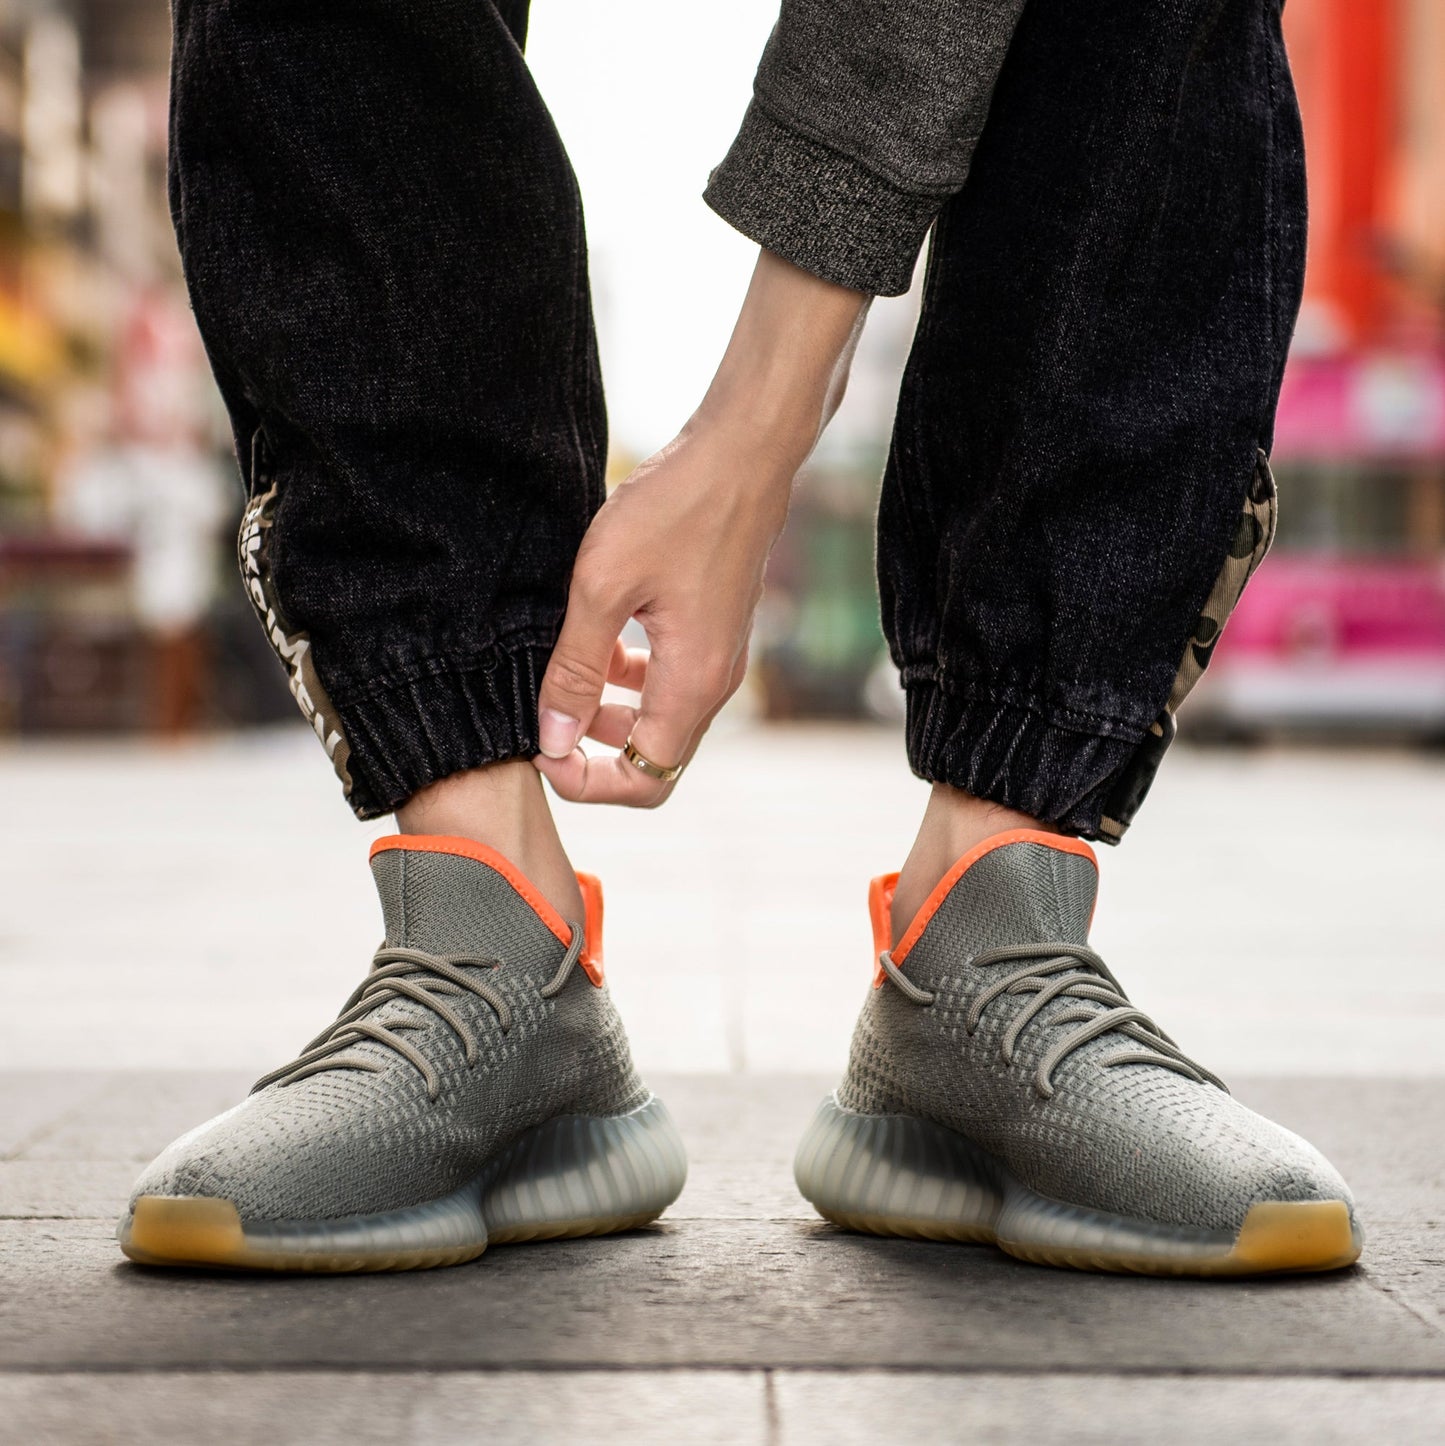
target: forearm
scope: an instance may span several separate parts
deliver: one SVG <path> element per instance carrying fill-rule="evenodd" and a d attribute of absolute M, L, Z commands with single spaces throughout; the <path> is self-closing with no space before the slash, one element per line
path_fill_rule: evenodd
<path fill-rule="evenodd" d="M 811 450 L 842 397 L 848 369 L 872 297 L 821 279 L 762 249 L 725 355 L 689 428 L 729 433 L 746 453 L 767 453 L 789 480 Z"/>

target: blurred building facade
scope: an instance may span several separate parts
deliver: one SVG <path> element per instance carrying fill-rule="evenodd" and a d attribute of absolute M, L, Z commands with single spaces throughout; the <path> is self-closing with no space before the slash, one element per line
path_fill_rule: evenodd
<path fill-rule="evenodd" d="M 1379 726 L 1445 738 L 1445 6 L 1438 0 L 1290 0 L 1284 22 L 1305 126 L 1311 211 L 1305 298 L 1280 404 L 1273 459 L 1281 497 L 1279 534 L 1273 558 L 1251 584 L 1182 723 L 1238 731 L 1278 725 L 1356 729 Z"/>
<path fill-rule="evenodd" d="M 146 0 L 0 0 L 0 732 L 149 729 L 173 734 L 233 716 L 273 712 L 274 679 L 256 668 L 239 622 L 216 610 L 224 533 L 237 506 L 225 428 L 181 284 L 168 212 L 165 177 L 169 24 L 166 6 Z"/>

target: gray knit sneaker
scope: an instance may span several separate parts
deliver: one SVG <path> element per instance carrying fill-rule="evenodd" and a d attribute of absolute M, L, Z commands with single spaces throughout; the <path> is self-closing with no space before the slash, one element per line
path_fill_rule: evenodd
<path fill-rule="evenodd" d="M 846 1227 L 880 1234 L 995 1243 L 1014 1256 L 1045 1264 L 1166 1275 L 1229 1275 L 1337 1269 L 1358 1259 L 1362 1240 L 1347 1185 L 1311 1145 L 1238 1104 L 1212 1074 L 1190 1061 L 1127 997 L 1086 941 L 1096 891 L 1096 864 L 1087 844 L 1023 830 L 990 839 L 951 869 L 890 955 L 893 875 L 874 881 L 873 898 L 878 970 L 856 1030 L 845 1081 L 820 1107 L 800 1146 L 794 1167 L 800 1191 L 827 1218 Z"/>
<path fill-rule="evenodd" d="M 454 1264 L 479 1256 L 490 1243 L 607 1233 L 650 1222 L 677 1198 L 687 1173 L 683 1145 L 665 1108 L 642 1085 L 600 973 L 601 895 L 596 880 L 581 875 L 588 915 L 584 927 L 565 923 L 505 858 L 466 839 L 406 837 L 379 840 L 371 854 L 385 921 L 385 939 L 368 976 L 334 1023 L 292 1062 L 262 1079 L 244 1102 L 174 1142 L 143 1174 L 117 1231 L 122 1250 L 139 1263 L 313 1272 L 394 1270 Z"/>

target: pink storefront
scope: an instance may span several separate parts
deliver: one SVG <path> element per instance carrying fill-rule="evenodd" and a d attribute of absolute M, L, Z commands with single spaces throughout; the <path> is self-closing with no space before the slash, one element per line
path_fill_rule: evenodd
<path fill-rule="evenodd" d="M 1310 188 L 1310 239 L 1305 301 L 1281 401 L 1273 460 L 1282 498 L 1276 550 L 1252 582 L 1182 723 L 1246 729 L 1277 724 L 1330 728 L 1375 724 L 1445 738 L 1445 106 L 1445 4 L 1430 0 L 1311 0 L 1285 7 L 1285 26 L 1304 119 Z"/>
<path fill-rule="evenodd" d="M 1185 726 L 1239 729 L 1279 726 L 1326 728 L 1380 726 L 1445 737 L 1445 358 L 1426 350 L 1294 359 L 1287 374 L 1276 434 L 1275 462 L 1280 491 L 1280 528 L 1275 550 L 1252 582 L 1220 642 Z"/>

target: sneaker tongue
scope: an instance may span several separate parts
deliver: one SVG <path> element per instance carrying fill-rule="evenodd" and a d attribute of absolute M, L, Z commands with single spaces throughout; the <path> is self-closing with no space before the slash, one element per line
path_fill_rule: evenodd
<path fill-rule="evenodd" d="M 535 961 L 544 969 L 554 969 L 565 945 L 560 936 L 568 929 L 530 884 L 503 856 L 467 839 L 395 837 L 378 840 L 372 849 L 371 866 L 382 905 L 387 945 L 412 947 L 435 953 L 493 955 L 522 966 Z M 550 916 L 553 928 L 538 909 Z"/>
<path fill-rule="evenodd" d="M 946 933 L 948 950 L 969 953 L 1015 944 L 1058 941 L 1086 944 L 1097 888 L 1097 873 L 1092 850 L 1074 839 L 1060 839 L 1055 842 L 1018 841 L 995 847 L 974 860 L 955 882 L 918 942 L 923 947 L 931 937 Z"/>

